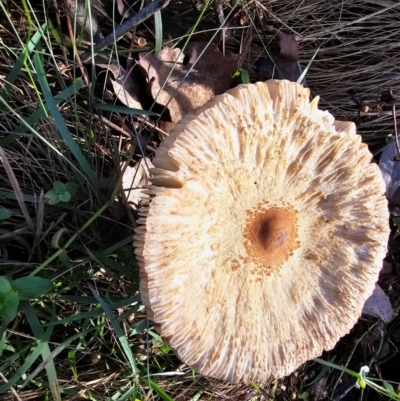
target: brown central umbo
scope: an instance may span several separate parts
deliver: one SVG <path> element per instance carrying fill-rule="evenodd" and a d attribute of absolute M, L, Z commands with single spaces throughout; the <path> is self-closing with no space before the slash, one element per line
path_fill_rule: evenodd
<path fill-rule="evenodd" d="M 260 204 L 255 209 L 247 211 L 247 218 L 246 227 L 244 231 L 245 245 L 248 255 L 256 265 L 255 273 L 260 274 L 260 271 L 268 275 L 273 271 L 279 270 L 282 263 L 288 259 L 299 245 L 297 238 L 297 212 L 289 206 L 279 207 L 268 207 L 268 204 Z"/>

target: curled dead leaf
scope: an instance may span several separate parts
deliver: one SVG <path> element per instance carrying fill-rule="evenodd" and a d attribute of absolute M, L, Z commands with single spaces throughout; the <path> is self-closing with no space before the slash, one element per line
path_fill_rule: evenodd
<path fill-rule="evenodd" d="M 212 96 L 224 93 L 230 86 L 232 79 L 232 74 L 237 70 L 237 55 L 224 55 L 218 50 L 216 45 L 203 42 L 193 42 L 182 52 L 179 48 L 173 49 L 166 47 L 157 56 L 152 53 L 141 53 L 139 63 L 147 74 L 149 83 L 149 90 L 154 99 L 160 104 L 167 106 L 170 112 L 172 122 L 176 123 L 186 114 L 207 102 Z"/>
<path fill-rule="evenodd" d="M 116 96 L 122 103 L 128 107 L 136 109 L 143 109 L 140 101 L 139 100 L 139 90 L 138 85 L 132 72 L 135 65 L 134 59 L 128 59 L 126 69 L 113 63 L 109 64 L 97 64 L 99 67 L 104 68 L 109 70 L 114 78 L 115 79 L 110 79 L 112 85 Z"/>
<path fill-rule="evenodd" d="M 298 36 L 281 32 L 274 28 L 267 26 L 266 31 L 275 35 L 280 53 L 261 58 L 259 64 L 259 79 L 263 81 L 273 78 L 278 79 L 287 79 L 293 82 L 296 82 L 300 76 L 302 72 L 299 62 Z"/>

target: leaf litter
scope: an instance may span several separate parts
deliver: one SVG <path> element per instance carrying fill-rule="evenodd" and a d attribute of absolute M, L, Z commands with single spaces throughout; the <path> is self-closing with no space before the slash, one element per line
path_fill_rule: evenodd
<path fill-rule="evenodd" d="M 299 61 L 299 48 L 298 50 L 299 39 L 298 35 L 289 34 L 279 31 L 271 26 L 265 27 L 266 32 L 274 34 L 277 41 L 277 45 L 279 49 L 277 54 L 270 54 L 266 57 L 262 57 L 259 63 L 258 70 L 259 80 L 264 81 L 272 78 L 277 79 L 286 79 L 295 83 L 301 75 L 302 71 Z"/>
<path fill-rule="evenodd" d="M 397 148 L 396 141 L 392 140 L 383 150 L 380 158 L 379 165 L 382 175 L 386 185 L 386 195 L 391 203 L 400 204 L 400 161 L 398 160 L 399 154 Z"/>
<path fill-rule="evenodd" d="M 176 123 L 185 115 L 204 104 L 214 96 L 224 93 L 230 86 L 233 73 L 237 70 L 238 56 L 231 54 L 226 56 L 218 50 L 216 45 L 203 42 L 191 42 L 183 52 L 178 48 L 165 47 L 157 56 L 152 53 L 139 53 L 139 64 L 147 75 L 149 92 L 158 103 L 168 108 L 172 122 Z"/>
<path fill-rule="evenodd" d="M 127 201 L 129 205 L 132 209 L 137 210 L 138 206 L 144 202 L 149 196 L 146 192 L 144 188 L 149 182 L 149 168 L 153 168 L 154 166 L 149 158 L 143 158 L 134 166 L 127 166 L 125 171 L 122 177 L 122 188 L 125 194 Z M 121 164 L 121 171 L 124 167 L 124 163 Z"/>
<path fill-rule="evenodd" d="M 393 319 L 393 310 L 391 302 L 389 298 L 380 286 L 377 283 L 373 292 L 371 296 L 367 300 L 364 305 L 363 310 L 363 314 L 380 318 L 383 321 L 387 324 Z"/>
<path fill-rule="evenodd" d="M 118 67 L 114 64 L 107 65 L 99 64 L 100 67 L 107 68 L 113 75 L 114 79 L 110 79 L 115 94 L 120 101 L 125 105 L 130 108 L 139 109 L 143 109 L 141 102 L 139 98 L 139 87 L 134 75 L 132 72 L 135 65 L 135 61 L 130 58 L 127 60 L 126 69 L 121 66 Z"/>

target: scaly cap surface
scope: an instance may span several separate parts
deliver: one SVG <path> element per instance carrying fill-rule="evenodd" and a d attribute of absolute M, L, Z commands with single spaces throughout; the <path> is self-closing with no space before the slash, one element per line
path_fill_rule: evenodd
<path fill-rule="evenodd" d="M 264 381 L 289 374 L 303 363 L 334 347 L 335 343 L 352 328 L 360 315 L 364 302 L 372 292 L 385 254 L 389 231 L 387 203 L 384 195 L 385 189 L 378 167 L 370 163 L 371 154 L 356 133 L 354 123 L 336 122 L 330 114 L 317 108 L 317 99 L 309 103 L 309 90 L 291 82 L 272 80 L 252 85 L 242 85 L 214 99 L 178 123 L 156 152 L 151 189 L 152 199 L 150 206 L 142 209 L 134 242 L 141 270 L 140 290 L 148 315 L 165 341 L 171 346 L 181 360 L 203 374 L 233 382 Z"/>

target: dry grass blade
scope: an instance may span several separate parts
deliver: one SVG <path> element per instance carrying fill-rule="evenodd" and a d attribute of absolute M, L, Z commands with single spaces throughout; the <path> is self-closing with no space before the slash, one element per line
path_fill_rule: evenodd
<path fill-rule="evenodd" d="M 400 31 L 398 20 L 400 16 L 400 3 L 396 1 L 372 1 L 354 0 L 322 2 L 318 0 L 311 0 L 300 2 L 294 2 L 290 0 L 276 1 L 254 1 L 254 7 L 249 6 L 246 10 L 249 18 L 256 20 L 255 15 L 260 14 L 264 25 L 256 24 L 259 35 L 252 42 L 251 55 L 246 67 L 255 74 L 259 58 L 264 54 L 266 48 L 273 48 L 275 38 L 270 35 L 264 36 L 263 31 L 265 25 L 272 24 L 276 29 L 299 36 L 300 63 L 304 66 L 316 55 L 306 75 L 307 83 L 313 94 L 321 97 L 320 106 L 332 112 L 337 119 L 355 121 L 358 126 L 358 130 L 367 142 L 377 146 L 384 142 L 384 137 L 393 132 L 393 125 L 391 117 L 391 105 L 379 101 L 383 92 L 391 88 L 394 94 L 400 93 L 400 83 L 398 68 L 400 59 L 398 38 Z"/>
<path fill-rule="evenodd" d="M 0 160 L 2 161 L 3 165 L 8 177 L 13 190 L 20 208 L 24 216 L 26 223 L 31 230 L 32 233 L 35 233 L 35 228 L 24 199 L 24 197 L 20 187 L 19 183 L 9 162 L 4 149 L 0 146 Z"/>
<path fill-rule="evenodd" d="M 121 25 L 116 28 L 112 33 L 108 35 L 98 43 L 94 47 L 94 51 L 102 50 L 111 45 L 120 38 L 126 33 L 133 28 L 146 20 L 156 12 L 164 8 L 169 4 L 170 0 L 158 0 L 152 2 L 150 4 Z M 88 52 L 81 55 L 81 59 L 82 63 L 89 61 L 92 56 L 93 55 Z"/>
<path fill-rule="evenodd" d="M 18 401 L 25 401 L 23 400 L 22 400 L 14 388 L 15 387 L 11 387 L 11 389 L 10 389 L 13 395 L 16 399 Z M 7 383 L 7 380 L 5 376 L 0 372 L 0 377 L 4 383 Z"/>

